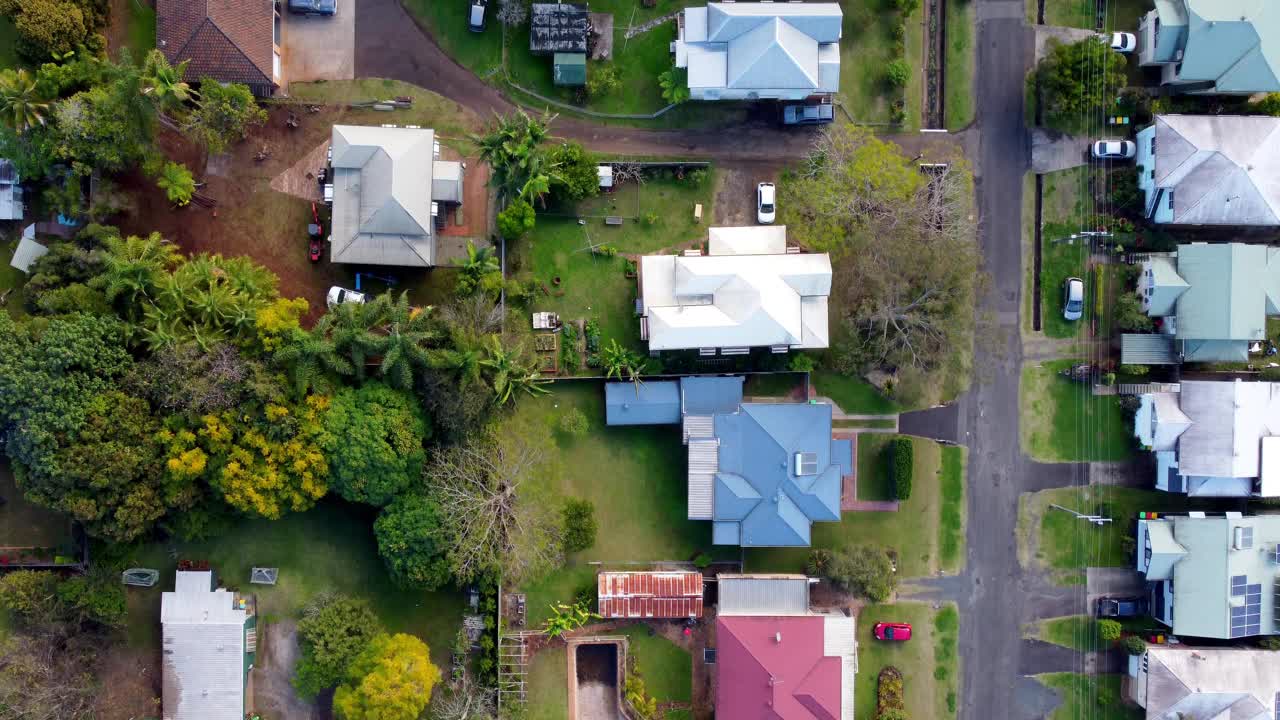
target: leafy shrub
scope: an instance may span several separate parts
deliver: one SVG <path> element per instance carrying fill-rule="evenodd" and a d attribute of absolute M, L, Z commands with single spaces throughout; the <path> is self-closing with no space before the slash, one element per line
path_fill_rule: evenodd
<path fill-rule="evenodd" d="M 1130 655 L 1141 655 L 1146 651 L 1147 645 L 1143 639 L 1135 635 L 1128 635 L 1121 640 L 1120 645 L 1125 652 Z"/>
<path fill-rule="evenodd" d="M 618 69 L 611 63 L 594 65 L 588 76 L 586 84 L 587 93 L 592 97 L 603 97 L 617 92 L 621 87 L 621 81 Z"/>
<path fill-rule="evenodd" d="M 886 665 L 880 672 L 877 679 L 877 688 L 876 711 L 878 720 L 895 720 L 906 716 L 902 714 L 905 709 L 904 696 L 904 685 L 902 673 L 895 667 Z"/>
<path fill-rule="evenodd" d="M 532 206 L 523 200 L 515 200 L 497 215 L 497 225 L 499 233 L 508 240 L 515 240 L 522 237 L 534 228 L 536 220 L 535 212 Z"/>
<path fill-rule="evenodd" d="M 812 372 L 815 367 L 815 361 L 811 355 L 801 353 L 792 356 L 789 362 L 789 369 L 796 372 Z"/>
<path fill-rule="evenodd" d="M 593 546 L 596 540 L 598 525 L 594 515 L 594 504 L 587 500 L 572 498 L 565 501 L 562 511 L 563 545 L 566 552 L 574 552 L 588 549 Z"/>
<path fill-rule="evenodd" d="M 1263 649 L 1273 651 L 1280 650 L 1280 637 L 1272 636 L 1262 638 L 1258 642 L 1258 646 Z"/>
<path fill-rule="evenodd" d="M 1150 367 L 1146 365 L 1129 364 L 1129 365 L 1120 365 L 1120 371 L 1122 374 L 1139 377 L 1148 375 L 1150 371 Z"/>
<path fill-rule="evenodd" d="M 895 493 L 895 497 L 902 502 L 909 499 L 912 491 L 914 450 L 913 442 L 907 438 L 894 438 L 885 448 L 889 452 L 892 465 Z"/>
<path fill-rule="evenodd" d="M 1102 619 L 1097 622 L 1099 638 L 1108 643 L 1113 643 L 1121 638 L 1122 632 L 1122 627 L 1120 623 L 1114 620 L 1108 619 Z"/>
<path fill-rule="evenodd" d="M 1114 323 L 1120 330 L 1130 332 L 1143 332 L 1150 331 L 1153 326 L 1152 319 L 1142 310 L 1141 303 L 1135 293 L 1123 292 L 1117 297 L 1112 311 Z"/>
<path fill-rule="evenodd" d="M 806 562 L 806 571 L 808 575 L 815 577 L 826 577 L 831 567 L 832 559 L 832 552 L 827 549 L 819 548 L 811 550 Z"/>
<path fill-rule="evenodd" d="M 918 10 L 921 4 L 921 0 L 894 0 L 894 3 L 898 11 L 904 15 L 904 16 L 912 14 Z"/>
<path fill-rule="evenodd" d="M 703 168 L 699 168 L 690 171 L 685 174 L 685 181 L 694 186 L 702 186 L 707 180 L 709 176 L 709 172 Z"/>
<path fill-rule="evenodd" d="M 567 412 L 562 415 L 559 422 L 559 427 L 562 432 L 571 437 L 578 438 L 585 436 L 589 430 L 589 421 L 583 412 L 577 408 L 570 408 Z"/>
<path fill-rule="evenodd" d="M 898 58 L 887 64 L 885 70 L 887 79 L 891 86 L 898 88 L 905 87 L 910 78 L 911 72 L 911 68 L 905 59 Z"/>
<path fill-rule="evenodd" d="M 896 587 L 897 579 L 892 559 L 884 548 L 867 545 L 857 545 L 834 552 L 832 556 L 827 576 L 837 587 L 863 596 L 876 602 L 883 602 L 889 599 Z"/>
<path fill-rule="evenodd" d="M 302 654 L 296 666 L 293 684 L 302 697 L 311 698 L 328 688 L 338 685 L 345 676 L 351 663 L 362 650 L 367 642 L 380 632 L 378 619 L 365 601 L 335 594 L 323 594 L 306 607 L 298 624 L 298 633 Z"/>
<path fill-rule="evenodd" d="M 705 553 L 700 552 L 694 557 L 693 562 L 698 569 L 706 569 L 712 562 L 712 558 Z"/>

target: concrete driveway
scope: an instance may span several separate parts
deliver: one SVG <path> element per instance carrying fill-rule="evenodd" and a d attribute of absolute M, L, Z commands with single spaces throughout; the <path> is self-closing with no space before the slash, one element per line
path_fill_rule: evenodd
<path fill-rule="evenodd" d="M 293 14 L 286 12 L 282 15 L 283 71 L 285 83 L 325 80 L 342 80 L 355 78 L 355 20 L 358 0 L 338 0 L 338 13 L 332 17 L 313 17 Z"/>

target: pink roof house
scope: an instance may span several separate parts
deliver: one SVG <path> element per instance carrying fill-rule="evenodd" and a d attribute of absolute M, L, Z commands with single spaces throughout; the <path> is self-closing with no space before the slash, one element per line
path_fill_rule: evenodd
<path fill-rule="evenodd" d="M 857 662 L 853 618 L 827 615 L 800 615 L 796 616 L 721 616 L 717 621 L 717 674 L 716 718 L 723 720 L 844 720 L 853 718 L 853 688 Z"/>

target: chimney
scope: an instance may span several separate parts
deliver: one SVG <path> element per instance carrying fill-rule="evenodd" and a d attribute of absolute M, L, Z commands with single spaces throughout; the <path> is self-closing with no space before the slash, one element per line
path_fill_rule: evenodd
<path fill-rule="evenodd" d="M 775 642 L 779 644 L 780 644 L 782 640 L 782 636 L 780 631 L 775 633 Z"/>

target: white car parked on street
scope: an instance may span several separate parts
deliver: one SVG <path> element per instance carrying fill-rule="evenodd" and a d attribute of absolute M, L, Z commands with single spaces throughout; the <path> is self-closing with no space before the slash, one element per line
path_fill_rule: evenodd
<path fill-rule="evenodd" d="M 757 219 L 760 224 L 772 224 L 776 218 L 775 195 L 775 188 L 774 183 L 759 183 L 757 189 Z"/>
<path fill-rule="evenodd" d="M 1133 141 L 1123 140 L 1101 140 L 1093 143 L 1091 147 L 1092 157 L 1100 159 L 1132 159 L 1136 153 L 1136 145 Z"/>

